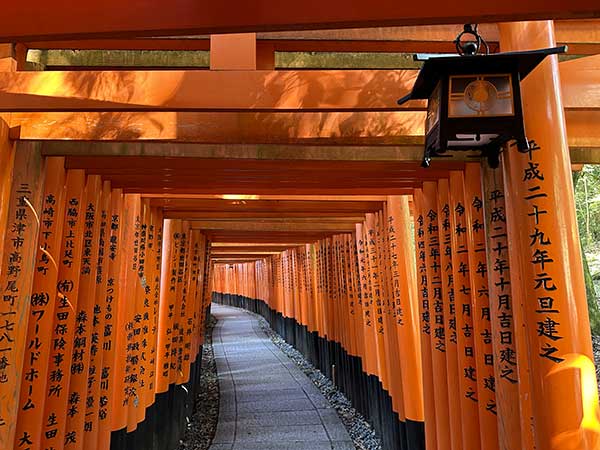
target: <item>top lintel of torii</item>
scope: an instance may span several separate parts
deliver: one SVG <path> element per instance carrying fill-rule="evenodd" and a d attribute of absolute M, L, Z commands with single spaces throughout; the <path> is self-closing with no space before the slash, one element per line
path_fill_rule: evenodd
<path fill-rule="evenodd" d="M 598 1 L 584 0 L 571 0 L 566 8 L 564 0 L 542 0 L 490 2 L 467 0 L 457 3 L 444 0 L 433 0 L 426 5 L 418 2 L 400 2 L 396 0 L 332 0 L 325 2 L 318 0 L 305 0 L 301 3 L 277 0 L 238 0 L 203 2 L 195 0 L 152 0 L 124 2 L 120 0 L 93 0 L 77 2 L 38 0 L 30 0 L 25 3 L 12 1 L 3 3 L 0 13 L 0 42 L 18 42 L 38 40 L 112 38 L 255 32 L 297 30 L 354 28 L 414 25 L 449 24 L 472 22 L 499 22 L 529 20 L 600 18 L 600 7 Z"/>

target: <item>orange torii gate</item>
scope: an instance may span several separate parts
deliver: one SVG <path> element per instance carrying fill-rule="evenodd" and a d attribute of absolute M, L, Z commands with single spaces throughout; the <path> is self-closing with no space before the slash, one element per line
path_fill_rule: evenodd
<path fill-rule="evenodd" d="M 523 86 L 527 128 L 534 145 L 528 154 L 507 150 L 503 155 L 504 171 L 487 169 L 481 172 L 477 164 L 468 164 L 465 172 L 452 172 L 437 182 L 427 181 L 415 193 L 414 223 L 417 267 L 421 282 L 405 273 L 405 281 L 420 287 L 420 298 L 413 297 L 413 308 L 420 311 L 422 344 L 427 344 L 427 351 L 421 350 L 424 389 L 424 425 L 427 448 L 590 449 L 600 446 L 598 396 L 586 317 L 579 313 L 586 310 L 579 258 L 573 202 L 563 110 L 557 82 L 558 64 L 550 59 Z M 392 411 L 401 419 L 406 409 L 397 406 L 403 392 L 391 386 L 387 372 L 390 350 L 385 337 L 389 331 L 381 314 L 395 314 L 380 297 L 384 291 L 379 265 L 389 250 L 380 246 L 377 215 L 369 214 L 356 231 L 357 253 L 363 311 L 365 385 L 373 375 L 380 384 L 368 394 L 382 402 L 379 411 L 386 406 L 377 390 L 394 397 Z M 511 50 L 526 45 L 541 47 L 554 45 L 548 23 L 501 25 L 501 44 Z M 270 294 L 267 299 L 244 299 L 244 305 L 267 316 L 287 336 L 296 336 L 285 327 L 302 327 L 295 314 L 280 312 Z M 350 296 L 329 295 L 318 299 L 331 326 L 349 316 Z M 348 341 L 327 331 L 318 329 L 318 339 L 336 343 L 324 360 L 317 361 L 326 372 L 331 362 L 350 357 Z M 220 301 L 239 306 L 243 293 L 228 290 L 216 280 L 215 290 Z M 385 427 L 373 417 L 387 444 L 406 435 Z M 333 263 L 325 252 L 316 255 L 334 283 L 338 276 L 326 268 Z M 540 119 L 532 105 L 540 105 L 551 114 Z M 237 270 L 247 270 L 248 264 L 260 271 L 263 262 L 240 264 Z M 300 348 L 307 347 L 295 338 L 288 340 Z M 453 405 L 451 398 L 456 394 L 461 406 Z M 527 45 L 525 36 L 533 37 L 535 42 Z M 460 346 L 451 357 L 450 346 Z M 217 270 L 227 272 L 227 266 L 217 266 Z M 285 297 L 289 285 L 279 290 Z M 354 391 L 340 383 L 352 397 Z M 367 402 L 364 412 L 372 415 Z M 408 253 L 402 256 L 413 264 Z M 407 232 L 401 239 L 411 240 Z M 566 188 L 556 181 L 565 180 Z"/>
<path fill-rule="evenodd" d="M 43 164 L 36 149 L 18 146 L 9 194 L 8 232 L 4 237 L 2 273 L 3 299 L 1 306 L 2 352 L 0 408 L 0 448 L 110 448 L 112 431 L 148 426 L 146 413 L 155 402 L 184 401 L 175 386 L 188 383 L 191 396 L 197 384 L 189 380 L 199 375 L 196 359 L 201 348 L 203 323 L 209 298 L 207 279 L 209 254 L 206 237 L 198 231 L 192 232 L 178 221 L 180 231 L 172 236 L 168 224 L 163 237 L 162 213 L 138 195 L 124 194 L 96 175 L 88 175 L 82 170 L 64 170 L 64 158 L 48 158 Z M 168 325 L 170 309 L 163 310 L 158 294 L 168 289 L 172 270 L 177 272 L 176 284 L 187 287 L 172 294 L 172 305 L 187 305 L 177 313 L 177 337 Z M 142 445 L 152 445 L 152 439 L 170 439 L 171 443 L 179 441 L 180 429 L 186 425 L 174 419 L 165 426 L 166 437 L 148 435 Z M 170 260 L 172 239 L 180 241 L 177 258 Z M 163 368 L 163 345 L 173 359 Z M 167 271 L 161 282 L 161 267 Z"/>
<path fill-rule="evenodd" d="M 490 449 L 591 450 L 600 446 L 600 419 L 570 179 L 569 147 L 597 149 L 600 135 L 593 125 L 600 112 L 594 89 L 599 69 L 598 56 L 560 63 L 550 57 L 523 85 L 526 124 L 533 146 L 528 154 L 507 148 L 497 171 L 455 159 L 423 171 L 412 153 L 402 163 L 392 159 L 423 142 L 424 103 L 415 101 L 399 109 L 394 101 L 413 85 L 415 71 L 172 71 L 0 73 L 0 290 L 0 448 L 174 448 L 184 427 L 180 411 L 189 412 L 207 312 L 210 299 L 258 312 L 339 386 L 374 425 L 387 449 Z M 400 146 L 399 152 L 379 165 L 368 160 L 290 163 L 283 152 L 276 158 L 260 158 L 265 144 Z M 207 148 L 207 159 L 109 155 L 124 141 L 159 141 L 175 146 L 185 143 L 253 145 L 233 171 L 226 149 Z M 554 46 L 552 22 L 500 24 L 499 43 L 505 50 Z M 371 200 L 325 207 L 328 200 L 292 200 L 292 195 L 373 195 Z M 509 3 L 498 14 L 551 14 L 555 5 L 531 6 Z M 24 39 L 56 37 L 54 28 L 20 34 L 8 27 L 2 33 Z M 274 187 L 282 187 L 273 209 L 250 208 Z M 72 154 L 47 140 L 80 140 Z M 92 157 L 90 141 L 118 141 Z M 575 4 L 573 11 L 593 15 L 594 8 Z M 90 31 L 74 28 L 65 29 L 63 38 Z M 141 32 L 142 18 L 122 33 Z M 200 195 L 222 195 L 216 206 Z M 217 244 L 238 244 L 228 252 Z M 358 19 L 349 15 L 343 23 L 356 24 Z M 201 30 L 204 24 L 193 21 L 188 26 Z M 408 13 L 393 22 L 412 21 Z M 277 21 L 263 25 L 277 30 Z M 108 26 L 95 34 L 115 31 Z"/>

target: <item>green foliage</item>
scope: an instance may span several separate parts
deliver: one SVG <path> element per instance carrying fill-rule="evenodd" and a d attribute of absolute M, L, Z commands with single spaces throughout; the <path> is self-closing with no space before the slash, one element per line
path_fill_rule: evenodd
<path fill-rule="evenodd" d="M 575 197 L 577 208 L 577 218 L 583 246 L 589 251 L 592 248 L 600 247 L 600 166 L 594 165 L 585 165 L 582 171 L 574 173 Z"/>
<path fill-rule="evenodd" d="M 581 172 L 573 172 L 573 182 L 575 189 L 576 211 L 581 244 L 586 292 L 591 329 L 593 335 L 600 335 L 600 308 L 598 302 L 592 272 L 600 276 L 600 238 L 600 166 L 585 165 Z"/>

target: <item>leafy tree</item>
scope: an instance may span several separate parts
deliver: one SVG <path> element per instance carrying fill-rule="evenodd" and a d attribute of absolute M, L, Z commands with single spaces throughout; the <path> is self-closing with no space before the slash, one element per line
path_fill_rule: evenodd
<path fill-rule="evenodd" d="M 596 335 L 600 335 L 600 309 L 594 285 L 594 281 L 591 274 L 588 262 L 588 258 L 585 250 L 593 251 L 599 247 L 598 243 L 600 239 L 600 166 L 593 166 L 585 165 L 582 171 L 577 172 L 573 172 L 573 182 L 575 189 L 575 196 L 582 257 L 589 316 L 592 334 Z"/>

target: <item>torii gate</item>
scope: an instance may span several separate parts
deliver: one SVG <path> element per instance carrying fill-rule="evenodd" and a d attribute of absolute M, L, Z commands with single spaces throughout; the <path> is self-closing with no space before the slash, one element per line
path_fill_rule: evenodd
<path fill-rule="evenodd" d="M 419 168 L 425 105 L 416 101 L 399 108 L 394 101 L 410 90 L 416 72 L 408 70 L 338 71 L 276 71 L 272 59 L 259 54 L 255 34 L 211 36 L 211 71 L 117 71 L 21 72 L 22 61 L 8 59 L 0 76 L 0 182 L 0 279 L 3 292 L 0 314 L 1 381 L 11 388 L 0 393 L 0 443 L 7 448 L 43 448 L 54 444 L 47 412 L 60 411 L 58 433 L 68 445 L 107 448 L 107 433 L 144 424 L 145 410 L 137 404 L 152 405 L 155 394 L 187 380 L 200 342 L 184 336 L 182 323 L 162 324 L 170 309 L 180 307 L 182 317 L 195 317 L 189 331 L 202 329 L 202 310 L 210 297 L 207 241 L 214 244 L 215 292 L 259 300 L 288 318 L 315 324 L 314 329 L 349 345 L 393 399 L 395 412 L 406 422 L 424 423 L 427 448 L 485 448 L 486 436 L 500 448 L 593 449 L 599 445 L 598 401 L 573 203 L 571 163 L 598 162 L 598 55 L 560 63 L 550 58 L 522 84 L 527 133 L 536 143 L 531 153 L 504 152 L 501 171 L 482 170 L 460 159 L 436 163 L 428 170 Z M 185 1 L 170 9 L 158 0 L 150 7 L 115 4 L 65 6 L 41 2 L 4 7 L 0 35 L 12 43 L 89 38 L 130 38 L 149 35 L 423 24 L 471 21 L 469 14 L 491 21 L 537 18 L 595 17 L 598 7 L 580 1 L 563 14 L 560 4 L 509 2 L 494 6 L 470 2 L 451 12 L 439 4 L 423 19 L 420 5 L 406 8 L 388 2 L 316 5 L 303 15 L 276 2 L 245 3 L 233 11 L 215 4 L 199 7 Z M 132 288 L 136 300 L 122 309 L 116 346 L 127 348 L 121 359 L 105 347 L 116 382 L 127 373 L 123 391 L 115 390 L 109 425 L 98 419 L 89 431 L 84 417 L 48 383 L 35 399 L 28 392 L 45 370 L 25 372 L 27 348 L 36 343 L 34 287 L 60 285 L 44 333 L 51 338 L 61 324 L 61 307 L 89 312 L 106 300 L 92 280 L 85 277 L 86 251 L 99 257 L 101 245 L 75 239 L 76 235 L 115 236 L 115 256 L 134 263 L 134 269 L 108 263 L 104 270 L 121 279 L 121 298 Z M 386 234 L 383 219 L 410 221 L 408 200 L 388 197 L 414 195 L 413 218 L 417 232 L 417 268 L 406 307 L 421 317 L 409 331 L 393 326 L 391 313 L 379 312 L 375 301 L 363 307 L 364 322 L 340 322 L 350 311 L 349 303 L 319 305 L 320 299 L 294 293 L 291 268 L 309 267 L 296 250 L 280 255 L 281 249 L 318 241 L 320 271 L 336 264 L 336 273 L 353 281 L 354 290 L 364 289 L 360 280 L 368 274 L 370 295 L 378 291 L 371 276 L 395 277 L 387 271 L 397 251 L 368 236 Z M 497 40 L 502 51 L 554 46 L 553 22 L 500 23 Z M 141 369 L 138 337 L 137 315 L 146 310 L 146 288 L 156 295 L 156 309 L 148 315 L 157 323 L 155 375 Z M 487 296 L 505 320 L 488 310 L 494 338 L 483 335 L 485 328 L 468 309 L 486 313 L 474 299 L 475 279 L 457 271 L 461 264 L 473 271 L 487 263 Z M 495 411 L 472 399 L 484 383 L 468 369 L 496 370 Z M 152 230 L 163 225 L 167 255 L 153 250 L 154 268 L 138 267 Z M 487 235 L 443 230 L 443 218 L 460 230 L 459 204 L 470 209 L 470 225 L 487 222 Z M 42 279 L 34 261 L 49 260 L 39 246 L 59 247 L 55 279 Z M 283 205 L 253 211 L 223 210 L 227 202 L 280 201 Z M 376 258 L 354 271 L 341 248 L 352 247 Z M 412 342 L 412 366 L 389 357 L 404 338 Z M 123 221 L 114 222 L 68 218 L 89 216 L 79 205 L 89 205 Z M 76 370 L 64 389 L 86 395 L 89 378 Z M 56 200 L 66 219 L 60 225 L 46 217 Z M 62 227 L 61 239 L 40 232 L 44 225 Z M 384 323 L 381 334 L 369 331 L 368 317 Z M 82 354 L 85 368 L 96 362 L 89 345 Z M 269 270 L 284 279 L 271 290 L 267 282 Z M 120 20 L 96 20 L 118 7 Z M 142 396 L 127 390 L 146 377 Z M 410 388 L 421 379 L 423 395 L 409 396 Z M 419 282 L 424 282 L 430 297 L 414 296 Z M 362 329 L 363 338 L 344 334 L 347 327 Z M 420 258 L 419 244 L 439 249 Z M 169 268 L 177 271 L 181 260 L 185 269 L 170 282 Z M 322 317 L 310 317 L 310 307 L 325 308 Z M 454 282 L 454 311 L 450 306 L 449 278 Z M 181 328 L 181 343 L 165 336 Z M 354 245 L 347 239 L 330 235 L 354 233 Z M 477 253 L 477 245 L 491 256 L 485 262 Z M 24 415 L 35 416 L 34 429 L 27 426 Z M 445 285 L 435 306 L 437 282 Z M 174 344 L 180 345 L 180 356 L 168 354 Z M 78 339 L 73 316 L 70 336 Z M 232 276 L 224 264 L 238 264 Z M 103 388 L 99 382 L 94 395 L 99 399 Z M 337 263 L 325 262 L 333 250 Z M 95 414 L 103 407 L 92 404 L 89 409 Z M 447 336 L 456 327 L 456 343 Z M 46 405 L 26 408 L 36 400 Z"/>

